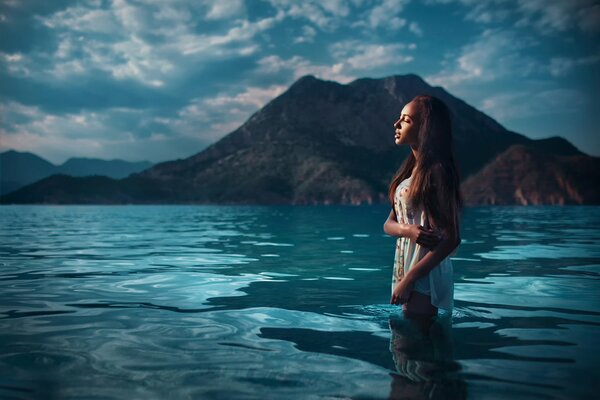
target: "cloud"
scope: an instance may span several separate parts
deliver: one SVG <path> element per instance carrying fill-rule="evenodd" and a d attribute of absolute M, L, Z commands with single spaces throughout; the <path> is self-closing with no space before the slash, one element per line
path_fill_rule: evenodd
<path fill-rule="evenodd" d="M 406 24 L 406 19 L 402 18 L 398 16 L 403 10 L 408 1 L 409 0 L 383 0 L 380 4 L 372 8 L 368 14 L 367 23 L 373 29 L 384 27 L 393 30 L 401 28 Z"/>
<path fill-rule="evenodd" d="M 417 36 L 420 37 L 423 35 L 423 32 L 418 23 L 413 21 L 409 25 L 409 30 Z"/>
<path fill-rule="evenodd" d="M 499 23 L 505 21 L 510 15 L 510 9 L 506 8 L 493 8 L 500 6 L 490 2 L 481 2 L 470 5 L 470 11 L 465 16 L 465 20 L 473 21 L 478 23 L 485 24 Z M 499 1 L 498 3 L 508 5 L 505 1 Z"/>
<path fill-rule="evenodd" d="M 133 79 L 138 80 L 144 84 L 156 87 L 164 86 L 163 77 L 175 68 L 168 58 L 161 54 L 157 54 L 151 45 L 140 38 L 132 35 L 128 40 L 116 43 L 111 46 L 110 50 L 114 58 L 120 58 L 122 62 L 111 67 L 109 72 L 117 79 Z"/>
<path fill-rule="evenodd" d="M 580 91 L 566 88 L 559 88 L 557 89 L 543 90 L 538 92 L 522 91 L 515 93 L 501 94 L 488 97 L 481 102 L 480 109 L 497 119 L 505 122 L 530 117 L 556 114 L 559 109 L 561 113 L 574 112 L 580 111 L 588 101 L 587 96 Z"/>
<path fill-rule="evenodd" d="M 174 47 L 183 55 L 195 55 L 200 54 L 206 56 L 250 55 L 256 50 L 257 46 L 250 42 L 258 33 L 265 31 L 271 28 L 279 21 L 283 20 L 283 14 L 279 13 L 273 17 L 269 17 L 253 22 L 245 20 L 240 20 L 223 35 L 201 35 L 188 32 L 179 36 Z M 242 47 L 230 47 L 230 44 L 242 43 Z"/>
<path fill-rule="evenodd" d="M 224 130 L 242 122 L 275 92 L 273 88 L 257 88 L 235 95 L 225 104 L 226 97 L 222 93 L 215 97 L 207 82 L 198 83 L 199 68 L 230 59 L 240 66 L 240 58 L 248 57 L 258 50 L 256 36 L 275 26 L 284 16 L 280 13 L 249 20 L 243 19 L 227 20 L 233 12 L 220 9 L 222 2 L 198 8 L 194 4 L 183 1 L 148 1 L 143 5 L 116 0 L 100 10 L 93 2 L 72 3 L 64 9 L 36 16 L 32 21 L 47 30 L 47 36 L 54 38 L 54 46 L 38 47 L 27 53 L 0 52 L 5 97 L 0 104 L 3 108 L 2 133 L 11 139 L 3 140 L 2 146 L 51 154 L 55 159 L 69 152 L 78 153 L 71 145 L 69 137 L 96 136 L 95 142 L 82 142 L 88 156 L 101 156 L 121 142 L 135 154 L 142 154 L 146 142 L 167 141 L 175 148 L 179 140 L 188 144 L 183 150 L 188 152 L 191 147 L 200 150 L 207 144 L 228 132 Z M 210 18 L 224 17 L 225 30 L 202 32 L 197 30 L 197 21 L 192 17 L 200 12 L 211 14 Z M 189 105 L 191 92 L 197 100 L 209 95 L 213 102 L 201 103 L 212 114 L 201 120 L 181 110 Z M 30 110 L 28 118 L 22 111 L 26 104 L 37 104 Z M 155 154 L 149 153 L 149 157 L 164 159 L 167 155 L 158 156 L 158 146 Z M 228 110 L 218 111 L 219 103 Z M 244 11 L 238 8 L 236 15 Z"/>
<path fill-rule="evenodd" d="M 343 83 L 347 83 L 362 76 L 374 74 L 380 68 L 395 65 L 400 65 L 412 62 L 414 58 L 411 53 L 416 47 L 415 43 L 407 44 L 378 44 L 362 43 L 353 39 L 332 44 L 329 48 L 332 58 L 331 63 L 315 63 L 300 56 L 294 56 L 285 60 L 276 55 L 266 56 L 257 62 L 257 73 L 264 75 L 275 74 L 281 72 L 291 72 L 291 78 L 295 80 L 304 75 L 313 75 L 324 80 L 332 80 Z"/>
<path fill-rule="evenodd" d="M 145 85 L 157 87 L 164 85 L 165 76 L 175 67 L 160 46 L 150 42 L 143 37 L 152 26 L 152 13 L 147 9 L 137 8 L 121 0 L 115 0 L 109 9 L 98 9 L 89 4 L 79 4 L 45 17 L 38 17 L 41 23 L 57 36 L 58 45 L 54 52 L 39 52 L 32 61 L 31 69 L 36 71 L 37 80 L 67 79 L 74 75 L 79 75 L 100 70 L 108 73 L 117 80 L 130 79 L 135 80 Z"/>
<path fill-rule="evenodd" d="M 46 16 L 39 16 L 35 19 L 52 33 L 56 39 L 56 48 L 40 50 L 23 59 L 20 64 L 14 64 L 6 71 L 16 76 L 30 76 L 39 81 L 52 81 L 104 71 L 117 80 L 133 80 L 145 86 L 162 87 L 174 76 L 185 74 L 188 66 L 198 59 L 205 63 L 215 60 L 250 56 L 258 50 L 259 46 L 254 40 L 256 35 L 271 28 L 284 17 L 281 13 L 254 21 L 239 19 L 225 22 L 230 27 L 223 33 L 199 33 L 192 15 L 199 12 L 195 3 L 180 1 L 148 3 L 144 6 L 119 0 L 115 0 L 104 10 L 89 2 L 76 4 Z M 241 2 L 221 2 L 213 1 L 207 5 L 207 12 L 211 19 L 224 18 L 239 14 L 243 8 Z"/>
<path fill-rule="evenodd" d="M 33 152 L 39 154 L 51 154 L 64 156 L 74 154 L 94 156 L 98 152 L 108 143 L 123 144 L 133 140 L 128 135 L 122 136 L 107 127 L 103 116 L 93 113 L 83 113 L 58 115 L 46 113 L 37 107 L 27 106 L 13 101 L 1 104 L 0 109 L 5 119 L 0 134 L 2 138 L 2 148 Z"/>
<path fill-rule="evenodd" d="M 508 76 L 513 77 L 528 77 L 543 69 L 535 59 L 527 55 L 525 51 L 537 45 L 531 38 L 523 37 L 512 31 L 503 31 L 495 29 L 487 29 L 473 42 L 461 48 L 455 62 L 449 61 L 455 58 L 453 54 L 447 54 L 445 64 L 451 63 L 437 73 L 426 77 L 427 81 L 433 84 L 448 87 L 455 87 L 463 83 L 482 82 L 491 82 Z"/>
<path fill-rule="evenodd" d="M 396 31 L 406 26 L 408 21 L 404 18 L 400 17 L 410 0 L 381 0 L 372 7 L 368 7 L 356 21 L 351 24 L 355 28 L 360 27 L 365 28 L 365 32 L 370 32 L 378 30 Z M 418 36 L 422 36 L 422 31 L 417 22 L 414 21 L 408 24 L 409 31 Z"/>
<path fill-rule="evenodd" d="M 14 53 L 12 54 L 8 53 L 0 52 L 0 59 L 4 68 L 10 75 L 17 76 L 21 76 L 26 77 L 31 75 L 31 72 L 28 66 L 27 58 L 24 54 L 18 53 Z"/>
<path fill-rule="evenodd" d="M 209 129 L 208 137 L 212 140 L 218 139 L 238 127 L 254 113 L 270 101 L 285 91 L 286 85 L 273 85 L 268 87 L 246 87 L 242 91 L 236 92 L 231 90 L 219 93 L 213 96 L 194 98 L 186 105 L 177 111 L 175 118 L 163 119 L 164 123 L 176 131 L 188 135 L 197 135 L 199 131 Z M 225 131 L 223 126 L 227 126 Z"/>
<path fill-rule="evenodd" d="M 10 75 L 24 77 L 40 82 L 68 81 L 74 79 L 78 82 L 86 81 L 86 77 L 98 78 L 101 71 L 107 79 L 117 81 L 132 81 L 151 88 L 165 88 L 170 82 L 193 72 L 190 67 L 197 63 L 203 65 L 228 59 L 253 56 L 261 51 L 261 41 L 256 37 L 275 27 L 286 18 L 304 19 L 325 30 L 331 30 L 342 24 L 351 24 L 351 8 L 364 6 L 360 1 L 349 3 L 339 0 L 297 2 L 289 0 L 270 0 L 274 11 L 272 15 L 254 19 L 236 18 L 246 14 L 244 3 L 240 1 L 222 2 L 215 0 L 197 4 L 179 0 L 163 1 L 148 1 L 143 5 L 122 0 L 115 0 L 101 8 L 98 2 L 84 1 L 45 15 L 38 15 L 33 19 L 46 28 L 55 40 L 56 46 L 37 50 L 26 56 L 6 53 L 5 71 Z M 408 1 L 382 0 L 366 10 L 371 26 L 400 27 L 396 17 L 388 18 L 401 12 Z M 313 63 L 303 62 L 299 67 L 307 72 L 311 71 L 333 78 L 347 78 L 338 73 L 340 66 L 330 68 Z M 226 30 L 200 32 L 195 18 L 199 13 L 209 20 L 222 20 Z M 292 40 L 298 43 L 312 43 L 318 32 L 312 25 L 303 25 L 302 35 Z M 422 30 L 414 21 L 409 29 L 418 35 Z M 356 54 L 349 64 L 355 69 L 360 69 Z M 375 59 L 375 65 L 385 65 L 386 61 Z M 402 56 L 397 59 L 406 62 L 410 59 Z M 12 62 L 15 57 L 22 57 L 16 62 Z"/>
<path fill-rule="evenodd" d="M 45 157 L 55 163 L 60 163 L 74 155 L 79 156 L 105 158 L 120 158 L 130 160 L 141 160 L 162 161 L 179 157 L 183 154 L 190 155 L 201 150 L 222 134 L 213 137 L 205 132 L 211 132 L 211 127 L 192 118 L 162 116 L 159 109 L 146 110 L 123 108 L 110 108 L 98 112 L 84 110 L 74 113 L 48 113 L 38 107 L 25 105 L 14 102 L 7 102 L 0 104 L 0 111 L 3 116 L 3 122 L 0 132 L 1 137 L 0 148 L 32 152 Z M 183 126 L 188 129 L 177 129 Z"/>
<path fill-rule="evenodd" d="M 225 1 L 219 0 L 210 0 L 208 6 L 208 11 L 206 15 L 207 20 L 217 20 L 229 18 L 238 16 L 242 14 L 245 10 L 244 2 L 241 0 L 229 0 Z"/>
<path fill-rule="evenodd" d="M 314 38 L 316 37 L 317 32 L 313 27 L 306 25 L 305 24 L 302 28 L 302 35 L 299 36 L 294 39 L 294 43 L 310 43 L 314 42 Z"/>
<path fill-rule="evenodd" d="M 40 19 L 43 25 L 53 30 L 58 29 L 66 29 L 79 32 L 84 32 L 110 34 L 120 29 L 120 24 L 116 21 L 112 12 L 108 10 L 98 9 L 92 9 L 80 6 L 74 6 L 58 12 L 49 17 Z"/>
<path fill-rule="evenodd" d="M 579 10 L 578 14 L 579 22 L 579 28 L 584 32 L 591 34 L 595 34 L 600 32 L 600 4 L 595 4 L 591 6 L 584 9 Z"/>
<path fill-rule="evenodd" d="M 203 104 L 213 107 L 250 107 L 256 111 L 268 102 L 283 92 L 287 87 L 283 85 L 276 85 L 267 88 L 257 87 L 253 87 L 247 88 L 242 92 L 231 95 L 225 94 L 220 94 L 215 97 L 203 100 Z"/>
<path fill-rule="evenodd" d="M 352 40 L 337 43 L 331 46 L 333 56 L 342 64 L 344 69 L 355 71 L 365 71 L 373 70 L 379 67 L 391 65 L 398 65 L 408 63 L 415 59 L 409 53 L 416 48 L 415 44 L 406 45 L 401 43 L 393 44 L 368 44 Z"/>
<path fill-rule="evenodd" d="M 322 30 L 327 31 L 335 30 L 343 23 L 345 18 L 349 15 L 350 9 L 346 1 L 340 0 L 308 0 L 299 2 L 294 0 L 269 0 L 270 4 L 280 13 L 290 18 L 307 20 L 318 27 Z"/>
<path fill-rule="evenodd" d="M 323 32 L 336 32 L 340 27 L 347 26 L 354 28 L 365 28 L 366 31 L 379 29 L 395 31 L 407 25 L 407 19 L 400 17 L 410 0 L 383 0 L 369 1 L 355 0 L 351 1 L 337 0 L 306 0 L 301 2 L 293 0 L 268 0 L 272 7 L 287 18 L 298 20 L 304 20 L 317 27 Z M 411 32 L 418 36 L 423 33 L 417 23 L 409 25 Z M 304 42 L 301 38 L 298 42 Z"/>
<path fill-rule="evenodd" d="M 0 129 L 13 145 L 55 158 L 77 155 L 165 160 L 196 152 L 241 125 L 250 115 L 300 77 L 307 74 L 344 83 L 360 78 L 395 75 L 404 71 L 418 73 L 434 84 L 445 86 L 474 104 L 487 100 L 487 106 L 524 102 L 528 95 L 562 85 L 559 79 L 568 76 L 573 88 L 588 87 L 591 94 L 596 88 L 596 81 L 583 82 L 583 73 L 599 65 L 592 35 L 598 34 L 599 6 L 593 0 L 575 0 L 568 2 L 531 0 L 526 6 L 522 0 L 430 0 L 431 9 L 409 0 L 265 0 L 261 2 L 207 0 L 192 2 L 185 0 L 82 0 L 45 2 L 27 1 L 0 4 L 0 61 L 2 119 Z M 448 40 L 436 40 L 437 28 L 431 26 L 442 15 L 445 28 L 454 34 Z M 523 96 L 494 98 L 490 92 L 503 97 L 504 86 Z M 442 65 L 435 63 L 443 53 Z"/>
<path fill-rule="evenodd" d="M 97 136 L 106 139 L 119 139 L 125 131 L 139 138 L 148 136 L 147 127 L 153 118 L 148 116 L 153 114 L 144 110 L 114 107 L 100 111 L 102 112 L 83 110 L 77 112 L 59 113 L 47 112 L 36 106 L 30 106 L 12 101 L 1 103 L 0 108 L 4 117 L 3 132 L 8 136 L 12 136 L 27 133 L 39 135 L 47 135 L 68 138 L 73 138 L 89 136 Z"/>
<path fill-rule="evenodd" d="M 600 54 L 590 56 L 577 58 L 555 57 L 550 60 L 549 71 L 553 76 L 557 77 L 561 77 L 566 75 L 570 72 L 577 67 L 597 64 L 600 60 Z"/>
<path fill-rule="evenodd" d="M 306 75 L 313 75 L 321 79 L 328 80 L 332 80 L 344 83 L 351 81 L 355 79 L 355 75 L 345 75 L 342 71 L 343 66 L 341 63 L 333 64 L 316 64 L 300 56 L 294 56 L 288 59 L 283 59 L 277 55 L 270 55 L 258 60 L 256 72 L 260 75 L 267 76 L 280 73 L 284 73 L 284 81 L 295 80 Z"/>
<path fill-rule="evenodd" d="M 178 110 L 173 115 L 152 118 L 153 122 L 165 127 L 168 132 L 173 132 L 169 137 L 174 135 L 196 141 L 197 152 L 203 147 L 221 138 L 240 126 L 255 112 L 284 91 L 287 87 L 280 85 L 273 85 L 268 87 L 248 87 L 239 92 L 230 91 L 219 93 L 211 97 L 200 97 L 191 99 L 186 105 Z"/>
<path fill-rule="evenodd" d="M 481 2 L 474 0 L 427 0 L 426 5 L 457 3 L 469 9 L 464 18 L 468 20 L 483 24 L 499 23 L 511 18 L 515 21 L 514 26 L 518 28 L 532 28 L 543 35 L 554 35 L 572 30 L 578 29 L 583 32 L 594 34 L 600 30 L 600 7 L 595 0 L 493 0 Z"/>
<path fill-rule="evenodd" d="M 517 6 L 516 11 L 520 17 L 515 26 L 522 27 L 532 26 L 541 33 L 546 34 L 552 34 L 564 32 L 570 29 L 579 27 L 582 20 L 589 10 L 593 9 L 595 2 L 594 0 L 572 0 L 568 1 L 560 0 L 517 0 Z"/>

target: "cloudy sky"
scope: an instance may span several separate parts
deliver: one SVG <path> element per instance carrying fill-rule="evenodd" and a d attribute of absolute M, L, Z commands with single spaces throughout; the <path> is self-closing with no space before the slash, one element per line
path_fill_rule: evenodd
<path fill-rule="evenodd" d="M 432 85 L 440 86 L 496 119 L 507 128 L 534 138 L 562 135 L 586 153 L 600 156 L 600 5 L 594 0 L 246 0 L 128 0 L 52 1 L 0 0 L 0 148 L 33 152 L 57 164 L 73 156 L 159 161 L 188 157 L 235 129 L 257 110 L 303 75 L 311 74 L 321 78 L 346 83 L 360 77 L 381 77 L 415 72 Z"/>

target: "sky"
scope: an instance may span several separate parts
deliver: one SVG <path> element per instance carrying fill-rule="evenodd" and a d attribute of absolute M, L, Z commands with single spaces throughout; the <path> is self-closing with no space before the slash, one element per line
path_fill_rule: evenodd
<path fill-rule="evenodd" d="M 362 77 L 376 78 L 414 73 L 433 86 L 440 86 L 498 121 L 507 128 L 533 138 L 562 136 L 586 153 L 600 157 L 600 3 L 594 0 L 217 0 L 190 1 L 172 0 L 130 0 L 48 1 L 0 0 L 0 150 L 30 151 L 58 165 L 73 156 L 158 162 L 189 157 L 231 132 L 300 77 L 308 74 L 345 84 Z"/>

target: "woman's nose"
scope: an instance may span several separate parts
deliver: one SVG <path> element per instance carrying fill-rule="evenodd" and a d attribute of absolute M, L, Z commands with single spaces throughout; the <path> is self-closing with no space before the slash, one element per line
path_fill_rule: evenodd
<path fill-rule="evenodd" d="M 400 120 L 398 120 L 394 123 L 393 127 L 394 125 L 394 128 L 398 128 L 399 126 Z"/>

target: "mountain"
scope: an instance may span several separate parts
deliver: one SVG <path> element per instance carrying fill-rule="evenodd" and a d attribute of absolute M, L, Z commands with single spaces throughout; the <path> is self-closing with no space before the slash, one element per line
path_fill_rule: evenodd
<path fill-rule="evenodd" d="M 565 156 L 558 156 L 545 153 L 537 149 L 520 145 L 514 145 L 498 156 L 488 164 L 479 172 L 466 180 L 462 186 L 463 194 L 469 205 L 508 205 L 515 204 L 528 205 L 551 204 L 600 204 L 600 191 L 597 190 L 596 183 L 600 181 L 600 157 L 594 157 L 577 155 Z"/>
<path fill-rule="evenodd" d="M 506 129 L 490 117 L 438 87 L 431 87 L 418 76 L 412 74 L 378 79 L 360 79 L 345 85 L 308 76 L 301 78 L 286 91 L 253 115 L 240 127 L 206 149 L 188 158 L 161 163 L 121 180 L 106 181 L 96 192 L 91 179 L 65 177 L 42 181 L 0 199 L 4 203 L 20 202 L 101 203 L 282 203 L 300 204 L 361 203 L 385 202 L 388 182 L 409 150 L 394 145 L 392 126 L 404 104 L 418 94 L 432 94 L 445 101 L 452 114 L 456 153 L 462 176 L 466 178 L 477 173 L 486 165 L 512 146 L 521 145 L 534 148 L 546 155 L 554 157 L 588 157 L 562 138 L 534 140 Z M 85 197 L 79 192 L 84 187 Z"/>
<path fill-rule="evenodd" d="M 126 178 L 120 180 L 98 175 L 81 177 L 75 177 L 62 174 L 56 174 L 40 180 L 30 185 L 21 188 L 16 191 L 0 197 L 0 203 L 11 204 L 18 203 L 27 204 L 117 204 L 130 203 L 132 198 L 139 199 L 148 199 L 148 201 L 138 200 L 138 203 L 155 203 L 168 195 L 153 181 L 143 179 L 136 179 L 133 186 Z"/>
<path fill-rule="evenodd" d="M 0 195 L 11 192 L 25 185 L 36 181 L 51 174 L 55 171 L 56 166 L 44 159 L 32 153 L 20 152 L 11 150 L 0 154 Z"/>
<path fill-rule="evenodd" d="M 117 179 L 126 177 L 132 173 L 138 172 L 146 169 L 154 165 L 149 161 L 131 162 L 118 159 L 107 160 L 91 158 L 70 158 L 65 162 L 56 168 L 58 173 L 75 176 L 101 175 Z"/>
<path fill-rule="evenodd" d="M 138 162 L 130 162 L 117 159 L 111 160 L 106 160 L 90 158 L 70 158 L 64 163 L 57 166 L 32 153 L 11 150 L 0 153 L 0 194 L 5 194 L 43 178 L 55 174 L 64 174 L 75 176 L 102 175 L 118 179 L 151 167 L 152 163 L 146 161 Z"/>

